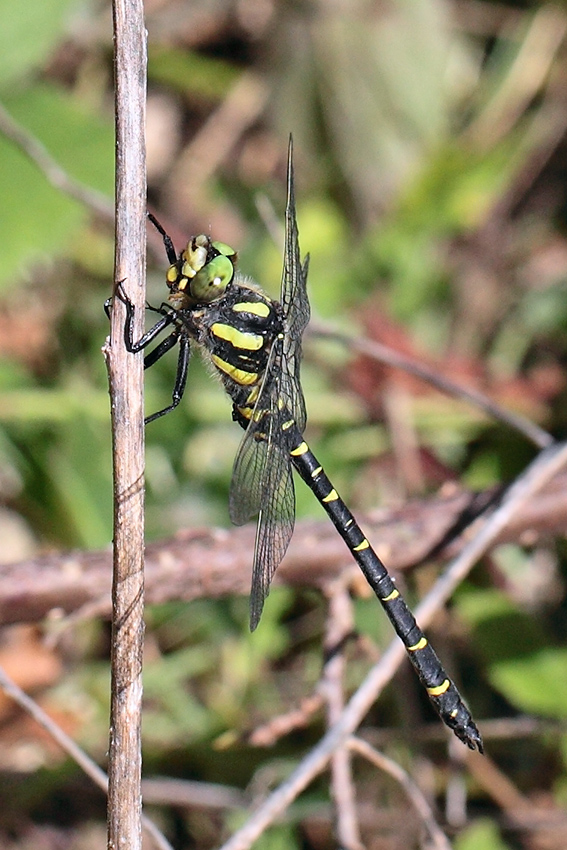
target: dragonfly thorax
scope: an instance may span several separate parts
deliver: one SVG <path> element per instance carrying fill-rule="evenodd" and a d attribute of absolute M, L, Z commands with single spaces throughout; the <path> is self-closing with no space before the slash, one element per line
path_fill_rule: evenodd
<path fill-rule="evenodd" d="M 275 367 L 271 349 L 283 330 L 283 319 L 280 305 L 240 275 L 236 275 L 224 296 L 218 299 L 205 309 L 195 309 L 191 311 L 191 322 L 196 340 L 219 376 L 235 407 L 248 409 L 254 405 L 268 366 Z"/>

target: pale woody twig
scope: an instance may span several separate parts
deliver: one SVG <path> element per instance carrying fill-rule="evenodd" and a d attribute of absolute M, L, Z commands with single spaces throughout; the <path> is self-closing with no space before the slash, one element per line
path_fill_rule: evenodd
<path fill-rule="evenodd" d="M 4 692 L 8 696 L 40 725 L 75 762 L 103 793 L 107 793 L 108 780 L 103 770 L 44 712 L 42 708 L 23 691 L 18 686 L 15 682 L 8 677 L 4 670 L 0 666 L 0 686 Z M 172 850 L 172 847 L 155 825 L 148 817 L 142 816 L 144 830 L 153 839 L 155 846 L 164 850 Z"/>
<path fill-rule="evenodd" d="M 476 389 L 466 387 L 443 375 L 418 361 L 379 342 L 362 337 L 355 337 L 338 331 L 325 323 L 312 320 L 307 331 L 318 337 L 335 339 L 363 355 L 412 375 L 434 387 L 444 394 L 458 398 L 482 410 L 493 418 L 504 423 L 520 433 L 540 449 L 545 448 L 553 443 L 553 437 L 546 431 L 525 417 L 507 410 Z"/>
<path fill-rule="evenodd" d="M 324 648 L 326 660 L 319 689 L 326 699 L 328 725 L 331 726 L 338 721 L 344 709 L 345 695 L 344 677 L 346 662 L 344 650 L 346 641 L 354 626 L 351 599 L 344 576 L 332 583 L 328 589 L 328 608 Z M 356 810 L 356 796 L 352 773 L 350 753 L 346 746 L 337 749 L 331 759 L 331 788 L 336 826 L 336 834 L 339 845 L 346 850 L 363 850 Z"/>
<path fill-rule="evenodd" d="M 144 579 L 144 447 L 143 358 L 127 352 L 124 337 L 125 310 L 119 299 L 113 298 L 110 341 L 104 348 L 110 388 L 113 444 L 114 519 L 111 660 L 111 700 L 108 775 L 108 847 L 142 850 L 141 740 Z M 146 222 L 145 115 L 147 60 L 143 2 L 139 0 L 113 0 L 116 137 L 116 208 L 114 284 L 125 283 L 136 312 L 134 333 L 140 333 L 144 313 L 145 291 Z"/>
<path fill-rule="evenodd" d="M 451 850 L 451 846 L 446 836 L 436 821 L 430 806 L 420 789 L 407 773 L 398 763 L 381 753 L 364 740 L 355 736 L 351 736 L 347 743 L 350 750 L 357 753 L 380 769 L 394 778 L 402 788 L 423 822 L 433 842 L 432 850 Z"/>

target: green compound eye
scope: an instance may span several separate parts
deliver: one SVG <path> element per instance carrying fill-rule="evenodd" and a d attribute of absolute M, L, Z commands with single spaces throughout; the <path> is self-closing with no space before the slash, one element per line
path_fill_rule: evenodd
<path fill-rule="evenodd" d="M 203 267 L 190 282 L 191 295 L 196 301 L 201 302 L 209 303 L 219 298 L 224 294 L 234 275 L 234 266 L 228 256 L 221 253 Z M 216 242 L 214 246 L 218 251 Z M 233 254 L 232 249 L 229 249 Z"/>
<path fill-rule="evenodd" d="M 231 258 L 236 257 L 237 252 L 225 243 L 218 241 L 212 242 L 212 247 L 222 255 Z"/>

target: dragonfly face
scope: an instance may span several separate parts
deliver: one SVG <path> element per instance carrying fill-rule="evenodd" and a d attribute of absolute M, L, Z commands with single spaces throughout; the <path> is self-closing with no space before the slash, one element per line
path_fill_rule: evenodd
<path fill-rule="evenodd" d="M 170 290 L 168 301 L 176 310 L 183 310 L 197 304 L 210 304 L 224 296 L 234 277 L 237 253 L 225 243 L 211 241 L 208 236 L 202 234 L 191 238 L 179 257 L 169 268 L 166 274 L 166 282 Z"/>

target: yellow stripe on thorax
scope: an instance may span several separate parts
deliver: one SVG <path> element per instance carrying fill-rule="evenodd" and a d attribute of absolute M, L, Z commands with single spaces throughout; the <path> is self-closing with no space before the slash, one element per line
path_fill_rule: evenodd
<path fill-rule="evenodd" d="M 265 339 L 260 335 L 243 332 L 227 324 L 216 322 L 211 327 L 211 331 L 217 338 L 225 340 L 229 342 L 236 348 L 245 350 L 256 351 L 262 348 Z"/>
<path fill-rule="evenodd" d="M 259 317 L 266 318 L 270 315 L 271 309 L 269 305 L 264 302 L 261 301 L 257 302 L 238 302 L 232 306 L 232 310 L 236 312 L 248 312 Z"/>
<path fill-rule="evenodd" d="M 219 370 L 231 377 L 235 382 L 241 385 L 252 385 L 258 381 L 258 374 L 254 372 L 248 372 L 237 368 L 225 361 L 217 355 L 213 354 L 211 358 L 213 362 Z"/>

